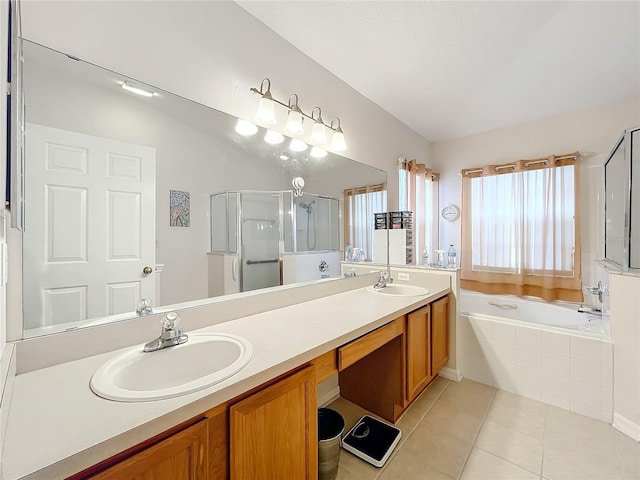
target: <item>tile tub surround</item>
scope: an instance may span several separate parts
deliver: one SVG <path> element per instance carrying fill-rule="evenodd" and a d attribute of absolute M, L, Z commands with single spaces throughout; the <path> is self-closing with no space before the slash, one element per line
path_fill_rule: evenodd
<path fill-rule="evenodd" d="M 433 288 L 430 295 L 422 297 L 392 297 L 372 293 L 361 288 L 209 326 L 198 331 L 230 333 L 245 337 L 254 346 L 254 356 L 247 366 L 231 378 L 211 387 L 183 396 L 157 401 L 137 403 L 114 402 L 99 398 L 90 391 L 88 383 L 93 372 L 106 361 L 120 352 L 113 351 L 16 375 L 2 461 L 2 480 L 65 478 L 229 400 L 364 334 L 449 293 L 449 288 Z"/>
<path fill-rule="evenodd" d="M 613 419 L 613 345 L 610 340 L 597 336 L 538 325 L 487 317 L 460 315 L 458 324 L 461 371 L 464 377 L 574 412 L 610 423 Z"/>
<path fill-rule="evenodd" d="M 420 479 L 457 480 L 535 479 L 542 480 L 631 480 L 640 478 L 640 445 L 605 423 L 527 398 L 465 379 L 458 383 L 437 377 L 406 411 L 397 424 L 402 432 L 401 442 L 383 468 L 378 469 L 343 450 L 341 454 L 337 480 L 416 480 Z M 346 431 L 367 411 L 343 399 L 339 399 L 329 406 L 339 411 L 345 419 Z"/>

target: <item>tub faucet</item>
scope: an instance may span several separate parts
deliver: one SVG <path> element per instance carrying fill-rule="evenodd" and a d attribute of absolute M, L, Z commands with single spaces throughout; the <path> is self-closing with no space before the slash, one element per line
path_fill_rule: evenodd
<path fill-rule="evenodd" d="M 153 312 L 150 299 L 143 298 L 139 302 L 137 306 L 136 311 L 137 316 L 145 316 L 153 314 Z"/>
<path fill-rule="evenodd" d="M 393 283 L 393 279 L 390 275 L 388 271 L 381 271 L 378 280 L 376 284 L 374 284 L 373 288 L 378 289 L 383 288 L 392 283 Z"/>
<path fill-rule="evenodd" d="M 585 313 L 597 316 L 602 316 L 602 310 L 600 307 L 594 306 L 585 305 L 581 305 L 578 309 L 579 314 L 580 313 Z"/>
<path fill-rule="evenodd" d="M 593 295 L 597 295 L 600 303 L 604 302 L 603 301 L 603 295 L 606 294 L 606 291 L 602 282 L 603 281 L 598 281 L 597 287 L 583 287 L 583 293 Z"/>
<path fill-rule="evenodd" d="M 188 336 L 184 334 L 182 329 L 176 327 L 180 320 L 179 315 L 175 312 L 168 312 L 162 322 L 162 331 L 159 337 L 145 344 L 143 350 L 145 352 L 151 352 L 184 343 L 188 341 Z"/>

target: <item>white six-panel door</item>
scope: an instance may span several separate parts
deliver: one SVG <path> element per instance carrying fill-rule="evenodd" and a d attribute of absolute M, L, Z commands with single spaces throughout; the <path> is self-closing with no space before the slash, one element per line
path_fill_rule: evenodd
<path fill-rule="evenodd" d="M 155 266 L 155 149 L 28 123 L 26 132 L 25 199 L 27 206 L 23 247 L 24 328 L 32 328 L 133 311 L 141 298 L 150 298 L 155 305 L 155 291 L 154 274 L 144 274 L 143 268 Z"/>

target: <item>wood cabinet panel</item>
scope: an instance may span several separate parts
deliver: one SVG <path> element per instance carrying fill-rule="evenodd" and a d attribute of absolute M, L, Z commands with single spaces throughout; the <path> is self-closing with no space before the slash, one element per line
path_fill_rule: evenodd
<path fill-rule="evenodd" d="M 431 352 L 431 307 L 427 305 L 407 315 L 406 337 L 407 387 L 407 396 L 409 403 L 426 387 L 433 377 L 432 373 Z"/>
<path fill-rule="evenodd" d="M 338 369 L 341 371 L 347 368 L 403 333 L 402 317 L 361 337 L 338 349 Z"/>
<path fill-rule="evenodd" d="M 431 304 L 431 322 L 432 352 L 431 373 L 433 377 L 446 365 L 449 359 L 449 321 L 448 316 L 449 298 L 445 297 L 436 301 Z"/>
<path fill-rule="evenodd" d="M 316 366 L 316 374 L 317 382 L 319 383 L 333 375 L 338 373 L 337 355 L 337 351 L 338 350 L 334 349 L 312 360 L 311 363 Z"/>
<path fill-rule="evenodd" d="M 185 429 L 96 475 L 89 478 L 97 480 L 207 480 L 207 472 L 208 423 L 206 419 Z"/>
<path fill-rule="evenodd" d="M 231 406 L 229 419 L 230 425 L 230 480 L 266 479 L 316 479 L 318 474 L 317 465 L 317 408 L 315 367 L 312 365 L 278 382 Z"/>

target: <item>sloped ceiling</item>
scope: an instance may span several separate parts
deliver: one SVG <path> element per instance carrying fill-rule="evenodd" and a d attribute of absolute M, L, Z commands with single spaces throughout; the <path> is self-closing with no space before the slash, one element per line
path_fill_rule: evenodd
<path fill-rule="evenodd" d="M 531 2 L 509 1 L 500 2 L 344 1 L 238 1 L 239 5 L 297 48 L 431 142 L 449 139 L 627 99 L 637 102 L 640 97 L 640 2 Z"/>

